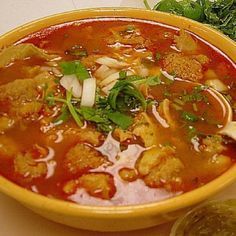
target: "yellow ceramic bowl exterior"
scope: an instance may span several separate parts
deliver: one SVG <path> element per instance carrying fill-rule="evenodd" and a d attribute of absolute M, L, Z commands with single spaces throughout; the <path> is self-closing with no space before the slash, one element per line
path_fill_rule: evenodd
<path fill-rule="evenodd" d="M 122 231 L 138 229 L 154 226 L 177 218 L 179 216 L 185 212 L 192 206 L 205 200 L 236 180 L 236 164 L 221 176 L 200 188 L 173 198 L 154 203 L 131 206 L 116 206 L 106 207 L 84 206 L 64 201 L 49 198 L 29 191 L 16 185 L 4 178 L 0 176 L 0 191 L 10 196 L 35 212 L 53 221 L 78 228 L 100 231 Z M 104 8 L 102 9 L 96 9 L 80 10 L 59 14 L 32 22 L 16 29 L 0 37 L 0 48 L 10 45 L 25 36 L 46 27 L 53 25 L 71 21 L 89 18 L 114 17 L 125 17 L 155 21 L 173 26 L 184 28 L 194 33 L 204 39 L 224 52 L 235 62 L 236 60 L 236 43 L 213 29 L 194 21 L 170 14 L 139 9 L 121 8 Z"/>

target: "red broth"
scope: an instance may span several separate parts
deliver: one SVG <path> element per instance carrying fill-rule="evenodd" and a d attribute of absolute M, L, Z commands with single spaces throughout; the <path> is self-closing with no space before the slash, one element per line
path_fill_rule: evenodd
<path fill-rule="evenodd" d="M 221 86 L 217 88 L 229 102 L 233 110 L 233 120 L 236 120 L 236 86 L 235 82 L 236 66 L 230 59 L 216 48 L 192 34 L 161 24 L 130 19 L 108 19 L 96 20 L 92 19 L 68 23 L 47 28 L 21 39 L 16 45 L 29 44 L 44 50 L 47 55 L 57 55 L 52 58 L 31 54 L 22 58 L 13 58 L 11 63 L 1 66 L 1 58 L 5 51 L 0 53 L 0 174 L 19 185 L 37 193 L 51 197 L 88 205 L 122 205 L 137 204 L 158 201 L 192 190 L 205 184 L 222 174 L 234 164 L 236 152 L 235 140 L 219 133 L 226 124 L 227 116 L 223 104 L 213 95 L 209 85 L 214 87 L 216 83 Z M 67 69 L 70 62 L 75 65 L 76 61 L 81 63 L 91 77 L 96 78 L 97 94 L 95 104 L 87 110 L 82 110 L 80 97 L 72 97 L 71 104 L 84 125 L 80 128 L 71 115 L 66 101 L 66 90 L 59 81 L 68 73 L 68 77 L 78 72 L 64 72 L 62 61 Z M 115 91 L 114 84 L 124 82 L 125 86 L 119 90 L 115 105 L 108 96 Z M 111 74 L 112 85 L 106 82 Z M 105 64 L 98 62 L 102 57 Z M 103 73 L 97 71 L 103 66 Z M 57 119 L 63 114 L 65 119 Z M 79 79 L 81 85 L 85 82 Z"/>

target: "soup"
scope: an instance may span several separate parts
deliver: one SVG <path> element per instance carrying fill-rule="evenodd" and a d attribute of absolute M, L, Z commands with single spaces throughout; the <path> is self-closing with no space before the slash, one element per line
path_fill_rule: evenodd
<path fill-rule="evenodd" d="M 0 174 L 15 183 L 34 192 L 50 197 L 88 205 L 130 205 L 158 201 L 175 196 L 199 187 L 218 177 L 234 164 L 236 151 L 235 134 L 236 85 L 235 80 L 236 65 L 217 49 L 196 36 L 183 30 L 152 22 L 129 19 L 119 19 L 105 18 L 98 20 L 83 20 L 50 27 L 28 36 L 1 51 L 0 56 Z"/>

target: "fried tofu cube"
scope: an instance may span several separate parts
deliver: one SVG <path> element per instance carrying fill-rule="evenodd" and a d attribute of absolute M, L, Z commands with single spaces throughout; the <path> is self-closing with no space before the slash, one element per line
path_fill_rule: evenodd
<path fill-rule="evenodd" d="M 65 185 L 63 187 L 63 192 L 69 195 L 74 194 L 76 191 L 78 187 L 78 179 L 73 180 L 75 179 L 71 180 L 65 183 Z"/>
<path fill-rule="evenodd" d="M 181 183 L 181 171 L 183 171 L 184 167 L 183 163 L 177 158 L 173 157 L 169 157 L 164 160 L 161 161 L 160 164 L 153 168 L 150 173 L 146 176 L 145 175 L 144 181 L 148 186 L 154 188 L 163 187 L 167 189 L 168 190 L 172 190 L 173 186 L 177 184 Z"/>
<path fill-rule="evenodd" d="M 87 171 L 93 169 L 97 168 L 103 164 L 107 163 L 108 162 L 107 158 L 103 156 L 100 152 L 91 147 L 87 145 L 78 143 L 67 152 L 65 158 L 64 163 L 64 167 L 66 171 L 72 174 L 82 174 Z"/>
<path fill-rule="evenodd" d="M 78 180 L 78 185 L 86 190 L 90 195 L 95 197 L 109 200 L 110 199 L 113 197 L 116 191 L 116 188 L 114 183 L 113 176 L 107 173 L 91 173 L 81 176 Z"/>
<path fill-rule="evenodd" d="M 132 128 L 132 133 L 137 136 L 141 138 L 146 148 L 157 144 L 157 129 L 154 123 L 148 116 L 145 112 L 143 112 L 137 116 L 135 120 L 134 124 Z"/>
<path fill-rule="evenodd" d="M 141 157 L 138 161 L 137 164 L 137 168 L 140 175 L 144 176 L 150 173 L 153 168 L 161 163 L 162 159 L 169 156 L 174 154 L 174 149 L 170 147 L 165 147 L 161 148 L 155 147 L 145 151 Z"/>
<path fill-rule="evenodd" d="M 14 142 L 15 141 L 11 139 L 11 138 L 4 135 L 0 135 L 0 156 L 6 158 L 4 157 L 12 158 L 18 153 L 19 149 L 18 145 Z"/>
<path fill-rule="evenodd" d="M 29 180 L 46 176 L 47 172 L 47 166 L 45 162 L 38 162 L 34 159 L 33 158 L 30 152 L 24 153 L 26 154 L 19 153 L 14 160 L 14 164 L 15 172 L 16 172 L 23 177 Z"/>
<path fill-rule="evenodd" d="M 211 136 L 207 136 L 207 137 L 203 139 L 202 143 L 201 150 L 208 152 L 212 154 L 220 153 L 226 149 L 226 148 L 223 144 L 223 140 L 222 136 L 218 135 L 213 135 Z"/>

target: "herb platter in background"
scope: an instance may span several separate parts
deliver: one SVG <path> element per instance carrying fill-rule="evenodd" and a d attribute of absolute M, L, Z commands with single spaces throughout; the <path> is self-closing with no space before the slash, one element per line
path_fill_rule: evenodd
<path fill-rule="evenodd" d="M 235 41 L 236 41 L 236 0 L 217 0 L 213 2 L 208 0 L 195 0 L 197 1 L 189 0 L 184 0 L 180 1 L 172 0 L 160 0 L 153 8 L 153 10 L 163 11 L 183 16 L 203 23 L 208 24 L 221 31 Z M 152 9 L 149 5 L 147 0 L 143 0 L 145 5 L 148 9 Z"/>

